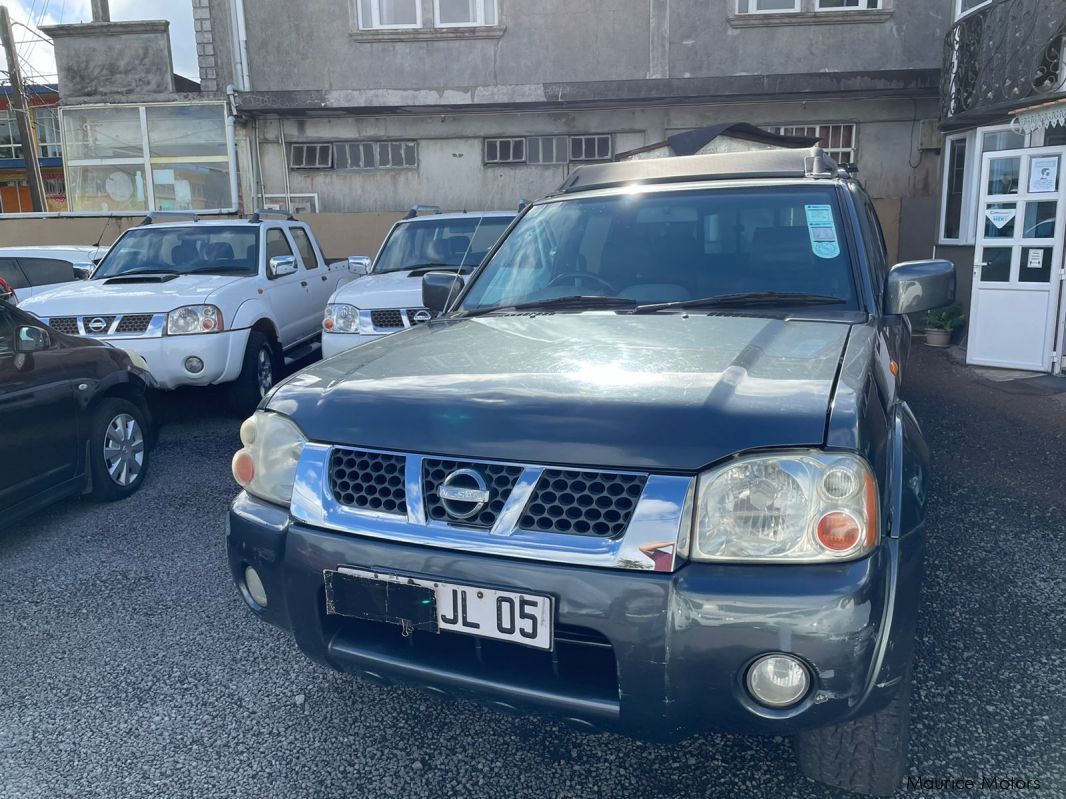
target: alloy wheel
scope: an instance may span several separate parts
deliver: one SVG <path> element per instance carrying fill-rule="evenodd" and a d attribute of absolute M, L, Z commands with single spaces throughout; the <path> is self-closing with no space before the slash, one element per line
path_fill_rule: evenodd
<path fill-rule="evenodd" d="M 257 368 L 258 384 L 261 397 L 265 396 L 274 384 L 273 371 L 272 354 L 268 347 L 262 347 L 259 351 L 257 359 Z"/>
<path fill-rule="evenodd" d="M 113 417 L 105 429 L 103 454 L 104 464 L 112 481 L 123 488 L 132 485 L 140 475 L 144 460 L 145 443 L 143 434 L 137 421 L 130 414 L 122 413 Z"/>

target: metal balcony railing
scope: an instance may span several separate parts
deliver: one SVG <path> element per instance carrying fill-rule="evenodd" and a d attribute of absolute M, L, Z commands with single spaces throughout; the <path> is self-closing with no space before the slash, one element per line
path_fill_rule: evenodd
<path fill-rule="evenodd" d="M 1020 106 L 1066 96 L 1066 2 L 1062 0 L 997 0 L 959 19 L 947 34 L 945 42 L 941 116 L 945 125 L 978 124 L 999 118 Z"/>

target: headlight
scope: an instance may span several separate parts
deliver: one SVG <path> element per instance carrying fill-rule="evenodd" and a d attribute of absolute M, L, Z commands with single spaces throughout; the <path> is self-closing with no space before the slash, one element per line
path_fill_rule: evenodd
<path fill-rule="evenodd" d="M 330 304 L 326 306 L 322 329 L 330 333 L 344 333 L 353 334 L 359 332 L 359 309 L 349 304 Z"/>
<path fill-rule="evenodd" d="M 268 501 L 287 506 L 291 501 L 297 466 L 307 439 L 294 422 L 284 416 L 266 411 L 258 411 L 243 423 L 240 430 L 240 436 L 244 447 L 236 453 L 232 461 L 232 473 L 237 483 L 249 493 Z"/>
<path fill-rule="evenodd" d="M 191 305 L 178 308 L 168 313 L 167 318 L 167 335 L 179 335 L 220 332 L 223 328 L 223 319 L 220 309 L 212 305 Z"/>
<path fill-rule="evenodd" d="M 804 452 L 747 457 L 699 475 L 690 558 L 700 561 L 783 562 L 810 562 L 854 559 L 870 552 L 878 543 L 877 487 L 867 462 L 856 455 Z"/>

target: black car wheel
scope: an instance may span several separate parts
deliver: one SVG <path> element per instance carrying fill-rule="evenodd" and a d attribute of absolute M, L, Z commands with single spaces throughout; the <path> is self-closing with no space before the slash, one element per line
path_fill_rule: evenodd
<path fill-rule="evenodd" d="M 234 411 L 242 416 L 250 415 L 273 386 L 278 376 L 278 359 L 273 341 L 263 333 L 252 332 L 249 339 L 240 376 L 229 388 L 229 401 Z"/>
<path fill-rule="evenodd" d="M 99 501 L 113 501 L 125 498 L 135 492 L 143 482 L 149 462 L 148 433 L 145 414 L 136 404 L 122 398 L 107 398 L 101 402 L 93 412 L 90 428 L 90 469 L 92 480 L 92 498 Z"/>
<path fill-rule="evenodd" d="M 800 767 L 806 776 L 817 781 L 858 793 L 881 796 L 893 794 L 900 786 L 906 771 L 909 734 L 909 716 L 912 678 L 908 676 L 888 705 L 878 712 L 850 721 L 824 728 L 803 732 L 796 736 L 795 747 Z"/>

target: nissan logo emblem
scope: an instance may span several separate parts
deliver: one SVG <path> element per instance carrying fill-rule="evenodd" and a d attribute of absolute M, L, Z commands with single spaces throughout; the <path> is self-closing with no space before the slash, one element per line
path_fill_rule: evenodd
<path fill-rule="evenodd" d="M 101 333 L 106 331 L 108 324 L 104 318 L 99 317 L 95 317 L 88 322 L 87 327 L 90 332 L 95 333 Z"/>
<path fill-rule="evenodd" d="M 437 494 L 449 516 L 457 520 L 466 520 L 477 516 L 490 501 L 491 495 L 485 480 L 481 474 L 471 469 L 461 469 L 449 474 L 437 488 Z"/>
<path fill-rule="evenodd" d="M 420 310 L 414 313 L 413 319 L 416 324 L 422 324 L 431 321 L 432 315 L 430 311 L 426 310 Z"/>

